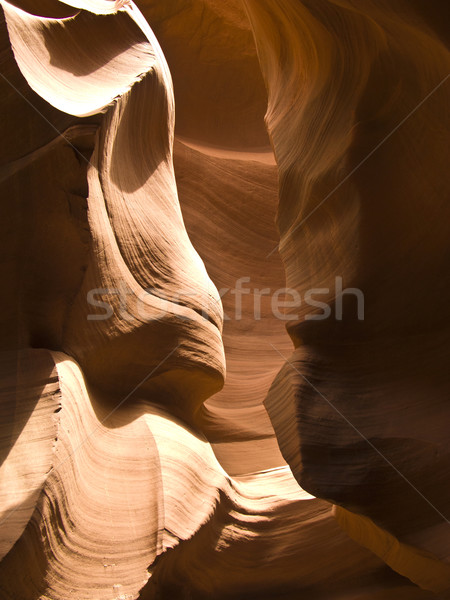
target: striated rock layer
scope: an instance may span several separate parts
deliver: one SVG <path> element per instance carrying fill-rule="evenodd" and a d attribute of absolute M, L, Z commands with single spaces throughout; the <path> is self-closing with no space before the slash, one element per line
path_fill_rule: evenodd
<path fill-rule="evenodd" d="M 352 536 L 385 559 L 388 535 L 412 548 L 416 560 L 405 559 L 399 546 L 386 561 L 426 589 L 441 592 L 450 591 L 450 515 L 447 346 L 450 338 L 445 306 L 450 290 L 447 276 L 449 235 L 447 171 L 449 119 L 450 58 L 439 21 L 448 10 L 439 2 L 443 15 L 418 3 L 400 2 L 305 1 L 247 2 L 268 93 L 267 125 L 272 139 L 280 176 L 280 202 L 277 220 L 281 236 L 279 248 L 286 270 L 287 284 L 305 298 L 311 288 L 319 288 L 320 298 L 331 310 L 331 317 L 306 305 L 288 328 L 296 349 L 275 380 L 265 402 L 283 454 L 300 484 L 312 493 L 343 506 L 352 513 L 338 511 L 339 521 Z M 439 572 L 431 576 L 424 554 L 437 563 Z M 362 522 L 351 513 L 366 516 Z"/>
<path fill-rule="evenodd" d="M 297 598 L 332 600 L 416 600 L 444 597 L 449 590 L 448 453 L 445 298 L 447 290 L 446 257 L 444 105 L 449 64 L 438 3 L 329 0 L 142 2 L 102 0 L 1 0 L 2 155 L 0 163 L 2 203 L 3 348 L 0 358 L 0 559 L 0 596 L 6 600 L 67 600 Z M 273 296 L 286 285 L 307 300 L 310 288 L 328 288 L 320 297 L 336 311 L 329 319 L 309 320 L 310 302 L 292 308 L 295 317 L 274 311 Z M 335 278 L 364 294 L 364 321 L 349 291 L 341 304 Z"/>

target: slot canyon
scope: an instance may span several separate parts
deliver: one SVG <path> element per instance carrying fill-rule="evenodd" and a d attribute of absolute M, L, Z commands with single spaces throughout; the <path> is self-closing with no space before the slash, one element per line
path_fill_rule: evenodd
<path fill-rule="evenodd" d="M 447 315 L 450 292 L 450 4 L 444 0 L 65 0 L 0 0 L 2 141 L 0 162 L 2 275 L 0 393 L 0 600 L 450 600 L 450 320 Z"/>

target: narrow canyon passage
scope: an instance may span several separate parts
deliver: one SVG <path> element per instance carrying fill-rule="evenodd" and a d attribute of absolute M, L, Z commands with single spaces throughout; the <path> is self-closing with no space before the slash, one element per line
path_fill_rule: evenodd
<path fill-rule="evenodd" d="M 440 0 L 124 0 L 0 0 L 1 148 L 0 167 L 3 304 L 0 371 L 0 600 L 299 600 L 444 600 L 450 597 L 448 347 L 449 249 L 448 165 L 450 61 L 445 23 L 449 6 Z"/>
<path fill-rule="evenodd" d="M 284 465 L 272 427 L 262 403 L 283 360 L 270 344 L 276 345 L 283 353 L 290 354 L 292 345 L 285 331 L 285 322 L 273 314 L 271 303 L 274 294 L 285 286 L 285 275 L 278 253 L 270 254 L 279 241 L 275 221 L 278 198 L 278 173 L 264 122 L 266 95 L 249 22 L 240 1 L 221 7 L 217 4 L 180 3 L 163 12 L 155 6 L 148 12 L 168 62 L 174 82 L 176 114 L 176 139 L 174 147 L 174 166 L 181 208 L 188 233 L 212 280 L 221 293 L 225 316 L 223 334 L 227 367 L 226 383 L 223 390 L 208 400 L 198 417 L 200 427 L 208 437 L 222 466 L 233 476 Z M 195 39 L 202 39 L 201 46 L 196 45 Z M 188 64 L 195 64 L 195 69 L 189 69 Z"/>

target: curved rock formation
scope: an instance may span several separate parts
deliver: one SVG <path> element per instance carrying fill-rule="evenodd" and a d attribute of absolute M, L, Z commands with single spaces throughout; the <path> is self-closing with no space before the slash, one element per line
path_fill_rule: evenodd
<path fill-rule="evenodd" d="M 375 524 L 414 548 L 431 553 L 440 565 L 441 576 L 429 577 L 427 562 L 405 561 L 401 572 L 428 589 L 440 592 L 450 589 L 450 489 L 446 482 L 449 466 L 447 344 L 449 336 L 445 304 L 450 291 L 448 278 L 442 276 L 448 267 L 448 205 L 447 201 L 448 113 L 450 55 L 440 33 L 438 13 L 428 12 L 427 22 L 416 4 L 339 1 L 274 3 L 246 1 L 268 90 L 267 120 L 280 173 L 279 246 L 289 284 L 304 298 L 313 287 L 334 315 L 327 319 L 321 303 L 313 314 L 307 304 L 288 330 L 297 348 L 275 380 L 265 403 L 275 428 L 282 452 L 301 485 L 315 494 L 372 519 L 373 528 L 352 523 L 351 513 L 340 519 L 348 531 L 381 555 L 385 554 L 378 542 Z"/>
<path fill-rule="evenodd" d="M 279 598 L 409 600 L 444 597 L 450 588 L 448 514 L 445 342 L 449 337 L 442 323 L 447 281 L 437 276 L 445 270 L 444 138 L 440 108 L 447 91 L 448 56 L 439 12 L 420 3 L 335 0 L 140 2 L 105 0 L 1 0 L 3 151 L 0 167 L 3 198 L 3 281 L 8 283 L 2 314 L 4 348 L 1 358 L 0 591 L 5 600 L 82 600 Z M 290 294 L 308 300 L 308 289 L 329 287 L 321 297 L 337 312 L 334 319 L 309 320 L 311 305 L 273 302 Z M 335 278 L 364 293 L 364 320 L 331 289 Z M 422 292 L 407 289 L 421 275 Z M 427 155 L 421 165 L 418 150 L 426 145 Z"/>

